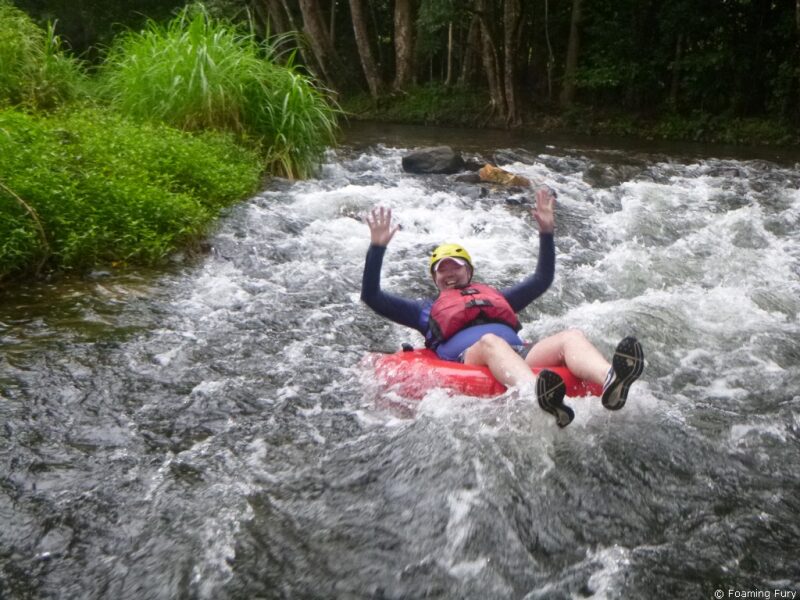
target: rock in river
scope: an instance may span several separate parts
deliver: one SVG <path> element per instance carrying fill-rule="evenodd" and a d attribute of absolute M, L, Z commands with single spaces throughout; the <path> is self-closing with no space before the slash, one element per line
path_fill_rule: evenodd
<path fill-rule="evenodd" d="M 450 147 L 444 146 L 419 149 L 407 155 L 402 158 L 402 164 L 404 171 L 417 174 L 449 174 L 456 173 L 464 169 L 465 163 L 461 155 L 453 151 Z"/>

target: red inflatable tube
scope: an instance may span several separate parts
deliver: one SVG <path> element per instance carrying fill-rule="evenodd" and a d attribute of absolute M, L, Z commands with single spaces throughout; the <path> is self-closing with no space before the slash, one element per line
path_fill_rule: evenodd
<path fill-rule="evenodd" d="M 441 388 L 467 395 L 481 397 L 499 396 L 507 389 L 492 376 L 488 368 L 468 365 L 439 359 L 433 351 L 425 349 L 418 349 L 409 351 L 400 351 L 393 354 L 382 354 L 374 355 L 374 368 L 376 376 L 381 385 L 392 389 L 405 398 L 421 399 L 429 389 Z M 598 396 L 602 395 L 602 385 L 577 378 L 565 366 L 545 367 L 560 375 L 564 381 L 566 388 L 566 395 L 571 397 Z M 545 368 L 532 369 L 535 374 Z"/>

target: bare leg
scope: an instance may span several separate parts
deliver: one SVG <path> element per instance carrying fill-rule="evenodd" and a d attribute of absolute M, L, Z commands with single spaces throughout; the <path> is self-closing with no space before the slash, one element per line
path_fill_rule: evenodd
<path fill-rule="evenodd" d="M 545 338 L 534 345 L 528 354 L 525 360 L 530 367 L 541 367 L 565 365 L 574 374 L 579 378 L 603 384 L 611 365 L 587 339 L 580 330 L 570 329 Z"/>
<path fill-rule="evenodd" d="M 558 426 L 564 428 L 574 419 L 574 411 L 563 402 L 565 390 L 563 379 L 552 371 L 543 370 L 538 377 L 534 376 L 528 363 L 503 339 L 493 334 L 486 334 L 466 351 L 464 357 L 465 364 L 487 366 L 496 379 L 508 387 L 515 387 L 534 390 L 537 399 L 542 409 L 556 417 Z"/>
<path fill-rule="evenodd" d="M 487 334 L 465 351 L 464 364 L 487 366 L 496 379 L 507 387 L 517 387 L 527 384 L 534 384 L 536 379 L 528 365 L 506 341 L 494 334 Z"/>

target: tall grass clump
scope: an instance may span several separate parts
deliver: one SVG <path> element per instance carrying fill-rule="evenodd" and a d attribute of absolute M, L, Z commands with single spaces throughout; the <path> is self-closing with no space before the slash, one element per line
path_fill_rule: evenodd
<path fill-rule="evenodd" d="M 6 0 L 0 0 L 0 105 L 16 105 L 34 109 L 51 109 L 83 95 L 88 81 L 80 62 L 63 51 L 59 37 L 55 35 L 53 24 L 44 30 L 38 26 L 22 11 L 14 7 Z"/>
<path fill-rule="evenodd" d="M 291 177 L 305 177 L 311 173 L 325 148 L 335 141 L 337 111 L 326 92 L 291 66 L 278 65 L 273 47 L 257 40 L 252 32 L 242 31 L 230 23 L 210 17 L 200 4 L 186 8 L 166 25 L 150 21 L 142 32 L 126 32 L 115 39 L 102 68 L 100 89 L 117 111 L 134 118 L 156 120 L 187 130 L 215 129 L 233 132 L 243 137 L 258 140 L 265 152 L 267 165 L 272 172 Z"/>
<path fill-rule="evenodd" d="M 203 235 L 222 207 L 247 196 L 258 188 L 262 163 L 256 152 L 244 148 L 228 135 L 214 132 L 192 135 L 164 125 L 137 123 L 96 109 L 39 116 L 13 109 L 0 110 L 0 279 L 13 274 L 35 273 L 41 269 L 84 270 L 99 264 L 119 263 L 143 265 L 159 264 L 171 251 L 188 246 Z"/>

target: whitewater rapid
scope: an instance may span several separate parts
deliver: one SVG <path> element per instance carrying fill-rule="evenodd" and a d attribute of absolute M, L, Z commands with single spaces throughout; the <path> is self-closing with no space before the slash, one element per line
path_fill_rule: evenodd
<path fill-rule="evenodd" d="M 423 342 L 419 335 L 372 314 L 358 299 L 369 234 L 362 217 L 375 205 L 390 207 L 403 227 L 387 249 L 382 282 L 387 291 L 415 298 L 433 294 L 426 258 L 438 243 L 456 241 L 470 250 L 479 279 L 500 286 L 515 282 L 535 268 L 538 243 L 527 192 L 458 182 L 453 176 L 412 176 L 401 171 L 401 158 L 412 146 L 372 144 L 331 150 L 318 178 L 302 182 L 274 181 L 254 198 L 230 210 L 211 239 L 212 252 L 156 272 L 105 273 L 22 289 L 2 304 L 2 447 L 0 591 L 11 597 L 186 598 L 516 598 L 669 596 L 710 597 L 714 591 L 800 588 L 796 559 L 800 479 L 800 324 L 800 175 L 794 167 L 758 160 L 691 158 L 558 146 L 535 149 L 491 147 L 468 151 L 558 191 L 556 279 L 549 292 L 521 314 L 524 337 L 534 340 L 566 328 L 579 327 L 607 355 L 624 335 L 636 335 L 643 343 L 648 365 L 621 412 L 605 411 L 597 399 L 575 400 L 576 420 L 560 431 L 534 400 L 511 391 L 493 403 L 434 391 L 410 411 L 392 411 L 372 384 L 363 356 Z"/>

